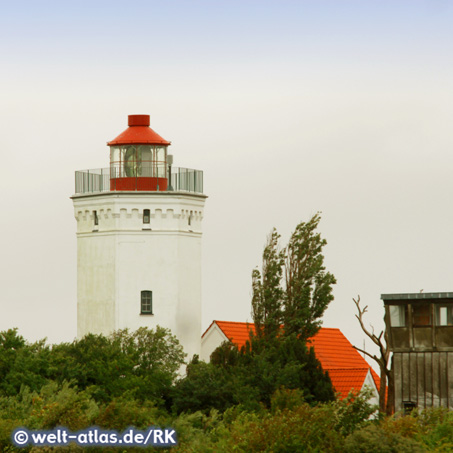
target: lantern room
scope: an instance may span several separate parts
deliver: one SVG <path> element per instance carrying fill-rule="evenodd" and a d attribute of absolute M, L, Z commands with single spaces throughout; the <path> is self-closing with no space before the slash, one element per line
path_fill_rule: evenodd
<path fill-rule="evenodd" d="M 114 139 L 107 143 L 110 148 L 110 190 L 117 191 L 129 191 L 133 190 L 144 191 L 166 191 L 168 187 L 169 169 L 172 157 L 167 155 L 167 148 L 171 143 L 160 136 L 150 128 L 150 115 L 128 115 L 128 128 Z"/>
<path fill-rule="evenodd" d="M 107 143 L 110 148 L 110 167 L 75 171 L 75 194 L 87 194 L 92 193 L 125 191 L 170 192 L 187 192 L 203 194 L 203 172 L 199 170 L 173 166 L 173 157 L 167 153 L 167 148 L 171 143 L 163 138 L 150 128 L 150 115 L 128 115 L 128 128 L 114 139 Z"/>

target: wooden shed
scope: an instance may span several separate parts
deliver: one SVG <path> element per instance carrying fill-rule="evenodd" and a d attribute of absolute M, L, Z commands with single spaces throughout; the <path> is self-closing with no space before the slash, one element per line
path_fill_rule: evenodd
<path fill-rule="evenodd" d="M 453 410 L 453 293 L 421 293 L 408 294 L 384 294 L 380 297 L 384 301 L 385 309 L 385 320 L 389 336 L 390 347 L 393 354 L 392 370 L 394 375 L 395 395 L 395 411 L 407 411 L 413 408 L 447 407 Z"/>

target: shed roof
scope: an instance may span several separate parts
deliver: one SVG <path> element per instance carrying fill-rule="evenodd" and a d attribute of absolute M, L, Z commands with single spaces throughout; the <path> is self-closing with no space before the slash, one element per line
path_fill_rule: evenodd
<path fill-rule="evenodd" d="M 453 292 L 436 292 L 426 293 L 420 292 L 418 293 L 410 293 L 388 294 L 381 294 L 381 298 L 384 302 L 394 300 L 416 300 L 439 299 L 453 299 Z"/>

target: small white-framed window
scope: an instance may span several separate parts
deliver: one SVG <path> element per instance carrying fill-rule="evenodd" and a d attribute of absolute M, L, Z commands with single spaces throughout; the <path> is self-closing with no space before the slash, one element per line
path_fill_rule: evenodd
<path fill-rule="evenodd" d="M 453 324 L 453 304 L 437 305 L 436 303 L 435 307 L 435 311 L 436 325 L 439 326 L 452 326 Z"/>
<path fill-rule="evenodd" d="M 97 226 L 98 226 L 99 222 L 98 215 L 97 216 L 97 212 L 95 209 L 93 212 L 94 225 Z"/>
<path fill-rule="evenodd" d="M 143 212 L 143 224 L 150 224 L 150 209 L 144 209 Z"/>

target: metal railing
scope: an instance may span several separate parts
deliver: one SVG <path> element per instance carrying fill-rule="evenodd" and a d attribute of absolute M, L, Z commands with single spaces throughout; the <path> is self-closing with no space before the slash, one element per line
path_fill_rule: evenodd
<path fill-rule="evenodd" d="M 101 169 L 95 169 L 79 171 L 75 171 L 75 194 L 107 192 L 112 192 L 116 191 L 116 181 L 121 180 L 115 168 L 105 168 Z M 166 191 L 182 191 L 203 194 L 203 171 L 185 168 L 175 167 L 171 167 L 171 173 L 169 170 L 168 174 Z M 144 176 L 139 176 L 128 179 L 129 186 L 128 190 L 144 190 L 140 182 Z"/>

